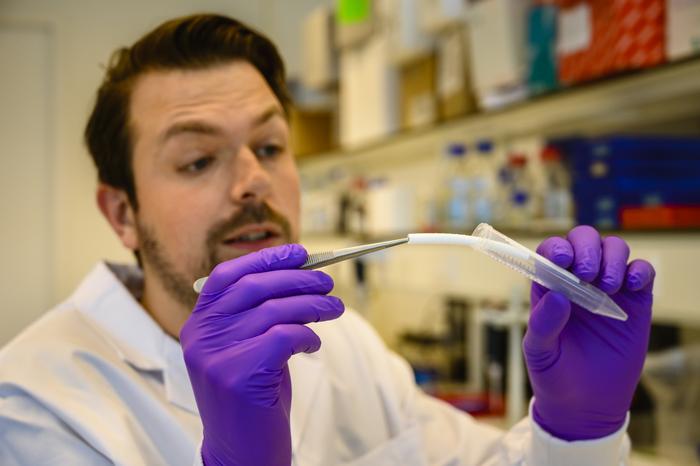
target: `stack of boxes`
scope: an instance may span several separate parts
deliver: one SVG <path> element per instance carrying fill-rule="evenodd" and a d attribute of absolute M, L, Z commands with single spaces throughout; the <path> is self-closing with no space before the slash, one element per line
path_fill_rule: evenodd
<path fill-rule="evenodd" d="M 552 142 L 567 158 L 572 173 L 572 187 L 576 208 L 576 221 L 580 224 L 588 224 L 604 229 L 671 229 L 700 227 L 700 138 L 645 137 L 639 136 L 614 136 L 594 139 L 575 138 L 558 140 Z"/>
<path fill-rule="evenodd" d="M 338 0 L 335 8 L 324 6 L 310 15 L 303 29 L 303 54 L 305 58 L 301 82 L 314 89 L 332 93 L 337 100 L 337 117 L 329 126 L 336 129 L 340 146 L 347 148 L 362 146 L 403 130 L 421 127 L 464 115 L 477 110 L 499 108 L 535 95 L 620 73 L 656 66 L 670 59 L 681 59 L 700 52 L 700 1 L 693 0 L 476 0 Z"/>

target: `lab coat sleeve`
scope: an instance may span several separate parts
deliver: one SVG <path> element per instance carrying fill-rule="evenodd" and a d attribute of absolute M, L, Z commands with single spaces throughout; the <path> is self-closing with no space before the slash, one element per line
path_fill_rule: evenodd
<path fill-rule="evenodd" d="M 193 466 L 205 466 L 203 460 L 201 451 L 202 445 L 201 441 L 197 449 L 194 461 Z"/>
<path fill-rule="evenodd" d="M 630 441 L 626 433 L 629 422 L 629 412 L 624 425 L 616 432 L 600 439 L 570 442 L 559 439 L 549 434 L 534 421 L 532 415 L 522 421 L 511 430 L 513 436 L 523 435 L 527 439 L 526 458 L 525 464 L 532 465 L 541 464 L 545 465 L 566 464 L 571 466 L 600 465 L 624 465 L 628 464 L 630 449 Z M 529 409 L 532 413 L 532 402 Z"/>
<path fill-rule="evenodd" d="M 619 431 L 604 438 L 594 440 L 569 442 L 554 437 L 545 431 L 529 416 L 505 432 L 481 422 L 443 402 L 428 395 L 416 388 L 416 403 L 423 432 L 423 440 L 429 465 L 445 465 L 450 464 L 490 466 L 520 465 L 525 466 L 553 466 L 557 465 L 578 466 L 591 465 L 606 466 L 619 466 L 627 464 L 630 446 L 629 440 L 626 434 L 627 422 Z"/>
<path fill-rule="evenodd" d="M 376 337 L 366 336 L 364 343 L 374 347 L 373 355 L 379 359 L 382 352 L 388 360 L 384 366 L 389 367 L 393 386 L 402 406 L 404 422 L 409 426 L 416 423 L 420 426 L 424 460 L 420 462 L 430 465 L 499 466 L 511 465 L 528 466 L 580 465 L 619 466 L 627 464 L 630 445 L 626 433 L 627 423 L 617 432 L 605 438 L 586 441 L 567 442 L 551 436 L 539 426 L 528 416 L 506 432 L 484 423 L 442 401 L 424 393 L 415 383 L 412 369 L 405 360 L 385 347 L 380 351 L 376 341 L 380 339 L 373 329 L 367 330 Z"/>
<path fill-rule="evenodd" d="M 96 466 L 113 464 L 102 455 L 93 449 L 65 424 L 44 407 L 30 397 L 24 396 L 20 393 L 0 395 L 0 463 L 4 466 L 36 466 L 62 464 L 77 466 Z"/>

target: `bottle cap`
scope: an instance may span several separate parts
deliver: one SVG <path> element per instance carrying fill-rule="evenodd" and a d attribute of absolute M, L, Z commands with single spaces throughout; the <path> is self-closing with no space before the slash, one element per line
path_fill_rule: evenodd
<path fill-rule="evenodd" d="M 510 166 L 519 167 L 523 167 L 527 165 L 527 160 L 528 162 L 526 155 L 522 153 L 513 153 L 509 155 L 509 164 Z"/>
<path fill-rule="evenodd" d="M 461 157 L 467 154 L 467 148 L 465 144 L 461 143 L 451 143 L 447 145 L 446 152 L 447 155 L 453 157 Z"/>
<path fill-rule="evenodd" d="M 494 145 L 492 141 L 488 140 L 484 139 L 486 140 L 481 140 L 477 142 L 477 151 L 482 154 L 486 154 L 492 152 L 493 150 Z"/>
<path fill-rule="evenodd" d="M 553 146 L 549 145 L 544 147 L 540 155 L 541 160 L 545 162 L 554 162 L 562 160 L 562 155 L 559 149 Z"/>

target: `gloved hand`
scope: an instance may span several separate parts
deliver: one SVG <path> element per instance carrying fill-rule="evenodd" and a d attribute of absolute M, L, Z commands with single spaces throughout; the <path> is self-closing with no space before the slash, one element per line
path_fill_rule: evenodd
<path fill-rule="evenodd" d="M 340 299 L 326 295 L 333 287 L 333 280 L 323 272 L 297 269 L 306 261 L 307 253 L 300 245 L 291 244 L 259 251 L 218 265 L 211 274 L 203 289 L 193 312 L 181 331 L 180 338 L 187 368 L 204 428 L 202 459 L 207 466 L 222 465 L 289 465 L 291 461 L 290 417 L 291 385 L 287 362 L 294 353 L 318 351 L 321 343 L 319 337 L 309 328 L 302 324 L 338 318 L 345 309 Z"/>
<path fill-rule="evenodd" d="M 579 226 L 569 232 L 567 239 L 553 237 L 544 241 L 536 251 L 558 265 L 567 268 L 584 281 L 591 282 L 607 293 L 630 317 L 624 322 L 593 314 L 569 302 L 565 297 L 534 283 L 531 292 L 531 314 L 523 345 L 523 349 L 534 394 L 533 417 L 540 426 L 554 436 L 568 441 L 598 438 L 614 433 L 622 427 L 641 373 L 647 348 L 651 322 L 652 290 L 655 271 L 649 263 L 643 260 L 634 260 L 628 266 L 629 246 L 621 239 L 613 236 L 603 239 L 591 226 Z"/>

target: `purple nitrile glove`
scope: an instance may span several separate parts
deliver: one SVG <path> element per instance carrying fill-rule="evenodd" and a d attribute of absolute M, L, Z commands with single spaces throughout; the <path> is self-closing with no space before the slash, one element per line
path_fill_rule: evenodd
<path fill-rule="evenodd" d="M 304 324 L 337 318 L 343 313 L 344 305 L 338 298 L 326 295 L 333 287 L 333 280 L 323 272 L 298 269 L 308 257 L 301 245 L 291 244 L 262 250 L 218 265 L 209 276 L 191 316 L 182 329 L 180 339 L 188 372 L 203 425 L 202 459 L 207 466 L 222 465 L 289 465 L 291 461 L 290 415 L 291 385 L 287 362 L 294 353 L 318 351 L 321 343 L 319 337 Z"/>
<path fill-rule="evenodd" d="M 607 293 L 629 316 L 628 321 L 620 321 L 594 314 L 571 303 L 565 297 L 533 283 L 531 294 L 532 311 L 523 344 L 524 354 L 534 393 L 533 418 L 542 428 L 556 437 L 569 441 L 599 438 L 613 433 L 622 427 L 641 373 L 648 343 L 651 322 L 652 290 L 655 271 L 649 263 L 643 260 L 635 260 L 628 264 L 629 247 L 622 239 L 613 236 L 602 239 L 596 230 L 588 226 L 579 226 L 569 232 L 567 240 L 555 237 L 546 239 L 538 248 L 538 252 L 562 267 L 567 268 L 584 281 L 592 283 Z"/>

